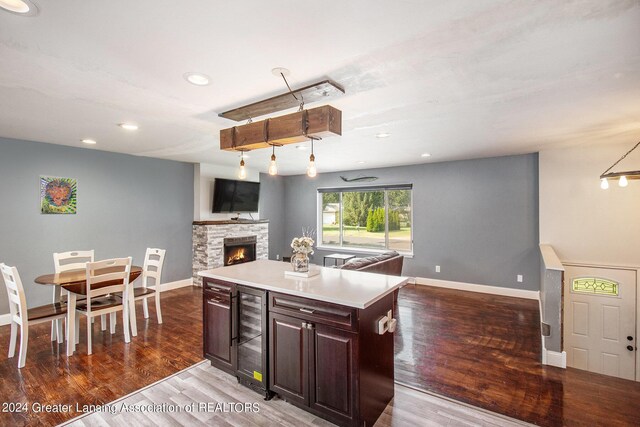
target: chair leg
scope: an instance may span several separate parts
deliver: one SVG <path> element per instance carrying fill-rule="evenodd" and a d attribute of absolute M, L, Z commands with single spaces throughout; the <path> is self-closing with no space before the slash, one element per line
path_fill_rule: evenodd
<path fill-rule="evenodd" d="M 55 320 L 51 322 L 51 340 L 53 343 L 57 338 L 59 343 L 60 341 L 59 337 L 57 337 L 57 332 L 59 329 L 58 325 L 59 321 L 60 320 Z M 52 288 L 54 289 L 53 290 L 52 301 L 54 304 L 60 302 L 61 292 L 61 288 L 58 284 Z"/>
<path fill-rule="evenodd" d="M 157 318 L 158 324 L 162 324 L 163 323 L 162 318 L 161 308 L 160 301 L 160 294 L 156 289 L 154 296 L 156 308 Z"/>
<path fill-rule="evenodd" d="M 135 300 L 133 297 L 133 292 L 131 292 L 131 294 L 129 298 L 129 320 L 131 331 L 131 335 L 134 337 L 138 336 L 137 335 L 137 328 L 136 315 Z"/>
<path fill-rule="evenodd" d="M 18 364 L 18 368 L 21 368 L 25 366 L 28 343 L 28 326 L 22 325 L 21 324 L 20 331 L 21 338 L 20 345 L 19 360 Z"/>
<path fill-rule="evenodd" d="M 8 357 L 11 358 L 15 356 L 15 351 L 17 340 L 17 336 L 18 324 L 12 321 L 11 326 L 11 330 L 9 348 Z"/>
<path fill-rule="evenodd" d="M 91 318 L 87 317 L 87 354 L 90 355 L 92 354 L 92 327 Z"/>
<path fill-rule="evenodd" d="M 129 305 L 124 303 L 123 308 L 123 329 L 124 333 L 125 343 L 129 343 L 131 341 L 130 337 L 129 328 L 128 322 L 129 324 Z"/>
<path fill-rule="evenodd" d="M 57 330 L 57 339 L 58 344 L 62 344 L 64 342 L 63 323 L 63 319 L 58 319 L 56 320 Z"/>
<path fill-rule="evenodd" d="M 113 334 L 115 333 L 116 319 L 116 314 L 115 312 L 111 312 L 110 315 L 110 333 Z"/>
<path fill-rule="evenodd" d="M 102 331 L 104 331 L 106 330 L 106 326 L 107 322 L 106 314 L 102 314 L 104 315 L 101 315 L 101 319 Z"/>
<path fill-rule="evenodd" d="M 75 321 L 75 344 L 78 344 L 79 342 L 79 332 L 80 320 L 80 316 L 77 316 L 76 314 Z"/>
<path fill-rule="evenodd" d="M 148 298 L 144 298 L 143 301 L 143 314 L 145 319 L 147 319 L 149 318 L 148 305 L 147 300 L 148 302 Z"/>

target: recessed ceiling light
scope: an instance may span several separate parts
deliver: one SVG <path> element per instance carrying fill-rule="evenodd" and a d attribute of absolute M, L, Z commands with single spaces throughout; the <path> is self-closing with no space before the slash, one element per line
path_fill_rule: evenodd
<path fill-rule="evenodd" d="M 0 8 L 12 13 L 18 14 L 24 16 L 33 16 L 37 14 L 38 10 L 35 4 L 34 4 L 29 0 L 0 0 Z"/>
<path fill-rule="evenodd" d="M 358 161 L 355 163 L 360 164 L 364 164 L 367 162 L 360 160 L 362 161 Z"/>
<path fill-rule="evenodd" d="M 307 150 L 308 148 L 307 146 L 303 145 L 298 145 L 297 144 L 296 149 L 301 150 Z"/>
<path fill-rule="evenodd" d="M 184 74 L 184 78 L 190 83 L 194 85 L 200 86 L 204 86 L 209 85 L 211 80 L 210 77 L 204 74 L 200 73 L 193 72 L 189 72 Z"/>
<path fill-rule="evenodd" d="M 119 126 L 124 129 L 130 131 L 134 131 L 139 129 L 138 125 L 133 123 L 120 123 Z"/>
<path fill-rule="evenodd" d="M 429 153 L 424 153 L 420 155 L 422 156 L 420 157 L 426 158 L 431 157 L 431 154 Z"/>
<path fill-rule="evenodd" d="M 97 142 L 95 140 L 91 139 L 82 139 L 81 142 L 82 142 L 89 145 L 95 145 Z"/>
<path fill-rule="evenodd" d="M 381 133 L 376 134 L 376 137 L 379 138 L 386 138 L 390 136 L 390 133 L 383 132 Z"/>

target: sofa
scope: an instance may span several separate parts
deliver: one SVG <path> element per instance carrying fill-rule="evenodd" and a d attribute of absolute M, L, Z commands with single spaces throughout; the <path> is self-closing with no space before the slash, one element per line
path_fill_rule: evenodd
<path fill-rule="evenodd" d="M 403 264 L 403 256 L 394 251 L 390 251 L 379 255 L 355 259 L 348 262 L 338 268 L 349 270 L 353 270 L 398 276 L 401 276 Z"/>
<path fill-rule="evenodd" d="M 337 268 L 348 270 L 352 270 L 375 273 L 397 276 L 401 276 L 403 264 L 403 256 L 394 251 L 390 251 L 379 255 L 360 258 L 352 260 Z M 397 289 L 394 293 L 394 303 L 398 300 L 399 291 Z"/>

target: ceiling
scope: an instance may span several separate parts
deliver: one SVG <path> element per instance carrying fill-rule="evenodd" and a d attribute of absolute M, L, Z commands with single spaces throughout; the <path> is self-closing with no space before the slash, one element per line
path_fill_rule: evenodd
<path fill-rule="evenodd" d="M 329 103 L 343 111 L 343 136 L 328 138 L 315 145 L 317 168 L 321 172 L 526 153 L 557 146 L 627 141 L 631 147 L 640 137 L 640 0 L 556 1 L 394 0 L 300 2 L 295 0 L 206 1 L 126 0 L 91 2 L 84 0 L 33 0 L 40 10 L 37 16 L 25 17 L 0 11 L 0 136 L 80 147 L 83 137 L 98 140 L 95 149 L 192 162 L 237 165 L 238 154 L 219 151 L 219 130 L 237 123 L 217 116 L 219 112 L 286 91 L 282 79 L 270 74 L 273 67 L 288 67 L 292 88 L 328 78 L 342 85 L 347 93 Z M 289 146 L 276 150 L 281 174 L 304 173 L 309 152 Z M 246 166 L 266 172 L 270 154 L 269 149 L 251 152 Z M 189 71 L 205 73 L 213 78 L 210 86 L 198 87 L 187 83 L 182 76 Z M 138 123 L 141 129 L 129 133 L 116 125 L 128 121 Z M 389 138 L 375 138 L 379 132 L 390 132 Z M 432 155 L 429 159 L 419 156 L 426 151 Z"/>

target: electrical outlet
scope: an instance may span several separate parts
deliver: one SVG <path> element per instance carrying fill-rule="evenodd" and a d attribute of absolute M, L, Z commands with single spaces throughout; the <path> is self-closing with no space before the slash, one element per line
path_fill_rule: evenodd
<path fill-rule="evenodd" d="M 280 260 L 280 254 L 277 254 L 276 256 L 276 260 Z"/>
<path fill-rule="evenodd" d="M 439 265 L 436 265 L 435 268 L 435 272 L 439 273 L 441 270 Z"/>
<path fill-rule="evenodd" d="M 523 281 L 523 275 L 517 275 L 517 282 L 522 283 Z"/>

